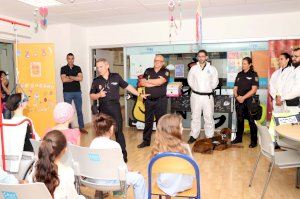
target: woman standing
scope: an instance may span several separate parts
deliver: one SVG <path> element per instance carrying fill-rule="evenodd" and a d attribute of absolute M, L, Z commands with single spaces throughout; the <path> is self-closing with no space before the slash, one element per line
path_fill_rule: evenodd
<path fill-rule="evenodd" d="M 7 78 L 7 75 L 4 71 L 0 71 L 1 93 L 1 106 L 3 114 L 3 117 L 6 119 L 10 119 L 11 117 L 11 112 L 7 109 L 5 105 L 8 98 L 10 94 L 9 86 L 9 82 Z"/>
<path fill-rule="evenodd" d="M 269 83 L 270 92 L 273 102 L 273 108 L 274 112 L 283 112 L 284 110 L 283 102 L 282 97 L 286 93 L 287 87 L 286 83 L 289 77 L 289 76 L 293 71 L 293 67 L 291 67 L 291 56 L 287 53 L 282 53 L 279 57 L 278 61 L 279 63 L 280 68 L 275 71 L 272 75 L 270 79 L 270 85 Z"/>
<path fill-rule="evenodd" d="M 246 118 L 249 122 L 251 137 L 251 142 L 248 148 L 253 148 L 257 146 L 257 127 L 250 113 L 253 97 L 257 90 L 259 85 L 259 81 L 257 73 L 253 70 L 252 59 L 249 57 L 244 57 L 242 63 L 242 71 L 238 73 L 237 78 L 236 76 L 233 92 L 234 92 L 234 96 L 236 100 L 237 125 L 237 130 L 236 137 L 234 141 L 231 142 L 234 144 L 242 142 L 242 138 L 244 131 L 244 121 Z"/>

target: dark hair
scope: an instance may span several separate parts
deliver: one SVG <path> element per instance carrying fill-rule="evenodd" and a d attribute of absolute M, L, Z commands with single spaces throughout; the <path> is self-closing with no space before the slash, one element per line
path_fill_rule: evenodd
<path fill-rule="evenodd" d="M 7 76 L 6 72 L 2 70 L 0 70 L 0 76 L 1 78 L 2 74 L 6 74 L 4 75 Z"/>
<path fill-rule="evenodd" d="M 101 136 L 105 135 L 109 131 L 112 126 L 115 126 L 115 121 L 111 116 L 101 113 L 100 113 L 96 115 L 93 120 L 93 126 L 97 136 Z"/>
<path fill-rule="evenodd" d="M 288 64 L 288 66 L 291 65 L 292 61 L 291 55 L 289 53 L 283 52 L 285 53 L 281 53 L 280 55 L 285 57 L 285 59 L 289 59 Z"/>
<path fill-rule="evenodd" d="M 39 148 L 38 157 L 38 159 L 35 166 L 35 172 L 33 180 L 35 182 L 43 182 L 46 186 L 53 197 L 56 188 L 59 184 L 60 182 L 58 174 L 58 168 L 56 164 L 55 165 L 55 160 L 67 146 L 67 142 L 65 137 L 61 131 L 56 130 L 52 130 L 45 135 Z"/>
<path fill-rule="evenodd" d="M 208 57 L 208 54 L 206 50 L 199 50 L 197 54 L 198 55 L 200 53 L 204 53 L 206 57 L 207 55 Z"/>
<path fill-rule="evenodd" d="M 297 48 L 293 49 L 294 53 L 296 51 L 299 51 L 300 49 L 300 47 L 295 47 Z"/>
<path fill-rule="evenodd" d="M 252 58 L 248 57 L 244 57 L 243 60 L 243 61 L 247 61 L 250 66 L 250 70 L 252 70 L 253 72 L 254 68 L 254 67 L 252 63 Z"/>
<path fill-rule="evenodd" d="M 15 93 L 17 94 L 13 94 L 9 96 L 6 102 L 6 108 L 11 111 L 15 111 L 19 106 L 21 101 L 22 101 L 22 94 L 20 93 Z"/>
<path fill-rule="evenodd" d="M 67 57 L 70 56 L 74 57 L 74 54 L 73 53 L 69 53 L 68 52 Z"/>

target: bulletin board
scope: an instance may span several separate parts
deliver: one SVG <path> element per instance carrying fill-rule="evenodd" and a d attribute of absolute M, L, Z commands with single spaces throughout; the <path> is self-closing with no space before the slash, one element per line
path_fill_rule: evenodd
<path fill-rule="evenodd" d="M 34 126 L 37 132 L 41 137 L 46 131 L 46 130 L 54 126 L 55 122 L 53 118 L 53 110 L 56 104 L 56 88 L 55 77 L 54 54 L 54 44 L 42 43 L 32 43 L 28 44 L 18 44 L 17 53 L 17 64 L 16 68 L 17 72 L 17 82 L 24 91 L 29 97 L 28 107 L 24 111 L 25 115 L 33 120 Z M 17 90 L 20 92 L 20 89 Z"/>

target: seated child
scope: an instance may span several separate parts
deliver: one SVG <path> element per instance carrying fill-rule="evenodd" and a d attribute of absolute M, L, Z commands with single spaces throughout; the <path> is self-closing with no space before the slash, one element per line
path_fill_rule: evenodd
<path fill-rule="evenodd" d="M 58 130 L 62 132 L 65 136 L 68 142 L 69 142 L 76 145 L 80 145 L 80 133 L 79 129 L 70 129 L 69 126 L 72 121 L 73 121 L 74 115 L 74 109 L 71 104 L 64 102 L 59 102 L 55 107 L 53 113 L 55 122 L 58 124 L 50 130 Z"/>
<path fill-rule="evenodd" d="M 182 124 L 182 120 L 181 116 L 174 114 L 167 114 L 162 116 L 158 122 L 155 137 L 155 139 L 151 153 L 151 158 L 160 153 L 167 152 L 175 152 L 179 153 L 186 154 L 192 157 L 191 151 L 188 144 L 182 141 L 182 135 L 183 129 Z M 178 174 L 165 173 L 161 173 L 158 177 L 157 182 L 159 188 L 163 191 L 170 196 L 175 196 L 178 192 L 182 192 L 192 188 L 193 181 L 194 177 L 190 175 Z"/>
<path fill-rule="evenodd" d="M 34 128 L 34 127 L 33 123 L 31 119 L 25 116 L 24 117 L 23 111 L 27 106 L 29 98 L 24 94 L 20 93 L 16 93 L 9 96 L 6 103 L 6 108 L 14 113 L 12 118 L 10 119 L 12 122 L 13 123 L 18 123 L 25 119 L 29 119 L 31 121 L 31 125 L 28 125 L 25 139 L 24 148 L 23 150 L 33 152 L 33 148 L 31 144 L 30 139 L 34 137 L 35 139 L 40 140 L 40 138 L 36 132 Z"/>
<path fill-rule="evenodd" d="M 43 182 L 46 186 L 52 196 L 56 199 L 80 199 L 84 197 L 77 194 L 74 183 L 75 181 L 74 174 L 74 170 L 70 167 L 64 165 L 60 161 L 66 151 L 67 143 L 66 139 L 62 132 L 54 130 L 47 133 L 44 137 L 40 146 L 38 155 L 38 159 L 31 174 L 33 176 L 29 179 L 35 182 Z"/>
<path fill-rule="evenodd" d="M 113 136 L 114 132 L 114 128 L 115 122 L 112 117 L 109 116 L 105 114 L 99 113 L 101 114 L 96 115 L 94 119 L 93 120 L 93 126 L 95 130 L 97 137 L 91 142 L 90 147 L 90 148 L 97 149 L 119 149 L 121 154 L 122 152 L 120 145 L 117 142 L 110 139 Z M 132 185 L 134 190 L 135 199 L 146 199 L 147 197 L 147 191 L 145 181 L 143 176 L 137 172 L 127 172 L 126 178 L 126 182 L 128 185 Z M 90 180 L 93 181 L 97 181 L 95 182 L 99 184 L 101 183 L 105 183 L 105 181 L 103 180 Z M 127 167 L 126 163 L 124 161 L 124 165 Z"/>

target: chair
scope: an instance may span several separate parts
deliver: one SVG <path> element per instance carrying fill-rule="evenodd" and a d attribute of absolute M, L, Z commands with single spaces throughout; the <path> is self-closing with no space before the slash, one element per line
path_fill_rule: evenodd
<path fill-rule="evenodd" d="M 86 147 L 82 147 L 70 144 L 69 149 L 71 153 L 72 158 L 74 167 L 75 175 L 79 177 L 79 183 L 84 185 L 95 189 L 99 191 L 111 191 L 126 190 L 126 172 L 127 168 L 124 168 L 124 163 L 122 153 L 120 149 L 91 149 Z M 109 181 L 109 184 L 101 183 L 94 182 L 97 180 Z"/>
<path fill-rule="evenodd" d="M 300 155 L 297 151 L 291 150 L 275 152 L 274 145 L 274 144 L 266 126 L 262 126 L 261 124 L 257 123 L 256 122 L 258 129 L 258 136 L 260 147 L 260 151 L 256 160 L 253 170 L 249 185 L 250 188 L 252 185 L 253 180 L 261 155 L 263 155 L 269 159 L 271 161 L 269 166 L 268 173 L 269 173 L 266 180 L 263 191 L 261 195 L 261 198 L 263 198 L 267 189 L 271 176 L 273 170 L 274 164 L 278 166 L 280 169 L 289 168 L 293 168 L 300 167 Z"/>
<path fill-rule="evenodd" d="M 1 189 L 0 195 L 0 199 L 27 199 L 31 198 L 31 199 L 35 198 L 52 199 L 52 197 L 45 185 L 44 183 L 33 183 L 31 184 L 20 184 L 12 185 L 4 184 L 0 184 L 0 191 Z"/>
<path fill-rule="evenodd" d="M 175 197 L 184 197 L 201 199 L 200 186 L 200 173 L 199 168 L 196 162 L 189 156 L 184 154 L 170 152 L 166 152 L 157 155 L 151 159 L 148 168 L 148 199 L 151 199 L 151 195 L 159 195 L 159 199 L 162 196 L 168 196 L 163 191 L 159 189 L 158 185 L 156 183 L 152 184 L 152 174 L 167 173 L 184 174 L 196 176 L 196 180 L 194 180 L 192 188 L 189 190 L 180 193 Z"/>

